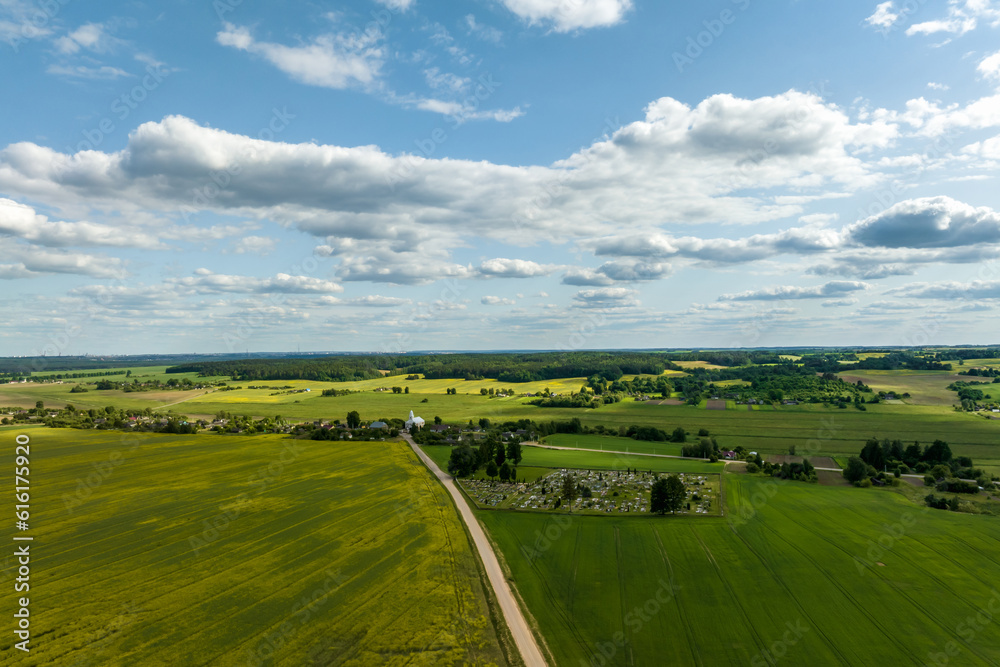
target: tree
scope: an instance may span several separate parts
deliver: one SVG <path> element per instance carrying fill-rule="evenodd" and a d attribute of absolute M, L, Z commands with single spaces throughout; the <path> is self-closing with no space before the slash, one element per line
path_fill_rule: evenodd
<path fill-rule="evenodd" d="M 946 479 L 952 476 L 952 472 L 950 467 L 943 464 L 939 464 L 934 466 L 930 469 L 929 473 L 933 478 L 935 480 Z"/>
<path fill-rule="evenodd" d="M 675 512 L 680 510 L 686 498 L 686 489 L 684 484 L 677 475 L 671 475 L 667 477 L 658 477 L 651 488 L 651 511 L 662 515 L 668 512 Z"/>
<path fill-rule="evenodd" d="M 522 459 L 522 448 L 520 442 L 516 440 L 511 440 L 507 445 L 507 450 L 506 455 L 507 459 L 513 461 L 515 465 L 519 465 Z"/>
<path fill-rule="evenodd" d="M 899 461 L 903 461 L 905 454 L 902 442 L 897 439 L 891 442 L 887 454 L 887 458 Z"/>
<path fill-rule="evenodd" d="M 864 462 L 878 470 L 882 470 L 886 463 L 885 453 L 881 444 L 877 439 L 872 438 L 867 441 L 860 454 L 860 457 Z"/>
<path fill-rule="evenodd" d="M 921 460 L 922 452 L 919 442 L 914 442 L 905 449 L 903 461 L 908 467 L 913 468 Z"/>
<path fill-rule="evenodd" d="M 506 482 L 510 481 L 514 481 L 514 472 L 509 463 L 505 462 L 499 467 L 498 473 L 501 481 Z"/>
<path fill-rule="evenodd" d="M 486 469 L 486 473 L 488 477 L 493 478 L 497 476 L 498 472 L 498 468 L 495 462 L 491 461 L 487 463 Z"/>
<path fill-rule="evenodd" d="M 475 451 L 468 444 L 462 444 L 452 450 L 447 467 L 449 473 L 457 477 L 465 477 L 472 474 L 478 469 L 479 465 Z"/>
<path fill-rule="evenodd" d="M 946 463 L 952 460 L 952 453 L 948 444 L 943 441 L 938 439 L 924 451 L 921 460 L 925 461 L 932 464 L 937 463 Z"/>
<path fill-rule="evenodd" d="M 502 466 L 506 462 L 506 457 L 505 450 L 501 442 L 496 444 L 495 451 L 494 460 L 498 466 Z"/>
<path fill-rule="evenodd" d="M 438 425 L 442 424 L 443 419 L 439 416 L 435 416 L 434 418 L 434 422 L 437 426 Z"/>
<path fill-rule="evenodd" d="M 488 439 L 484 439 L 480 444 L 478 448 L 478 461 L 479 465 L 484 465 L 493 459 L 493 442 Z"/>
<path fill-rule="evenodd" d="M 678 427 L 674 429 L 671 438 L 671 442 L 679 442 L 681 443 L 686 442 L 686 431 L 682 427 Z"/>
<path fill-rule="evenodd" d="M 407 386 L 405 387 L 404 388 L 404 394 L 409 394 L 409 387 Z"/>
<path fill-rule="evenodd" d="M 843 472 L 843 476 L 851 482 L 858 482 L 867 477 L 868 471 L 868 465 L 859 457 L 855 456 L 851 456 L 848 461 L 848 466 Z"/>
<path fill-rule="evenodd" d="M 796 446 L 795 444 L 791 444 L 788 449 L 790 455 L 795 455 L 796 453 Z"/>
<path fill-rule="evenodd" d="M 44 402 L 40 400 L 38 401 L 37 401 L 35 406 L 36 410 L 43 410 L 44 408 Z"/>
<path fill-rule="evenodd" d="M 361 419 L 358 411 L 350 411 L 347 415 L 347 426 L 352 429 L 356 429 L 360 427 L 361 423 Z"/>
<path fill-rule="evenodd" d="M 568 472 L 562 483 L 561 497 L 571 507 L 577 496 L 577 486 L 575 476 Z"/>

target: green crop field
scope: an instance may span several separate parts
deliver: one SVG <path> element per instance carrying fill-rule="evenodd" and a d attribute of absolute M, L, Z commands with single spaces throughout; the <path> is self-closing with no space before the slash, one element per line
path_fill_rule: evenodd
<path fill-rule="evenodd" d="M 369 665 L 508 664 L 497 638 L 474 555 L 449 498 L 404 443 L 324 443 L 267 436 L 243 437 L 145 435 L 19 427 L 0 429 L 0 437 L 12 445 L 16 432 L 30 435 L 31 459 L 31 654 L 15 651 L 11 634 L 0 649 L 3 665 L 209 665 L 314 664 Z M 10 592 L 17 565 L 9 555 L 3 563 L 4 588 Z"/>
<path fill-rule="evenodd" d="M 0 437 L 27 431 L 34 441 L 32 471 L 39 483 L 31 514 L 39 545 L 32 575 L 40 593 L 32 617 L 37 650 L 17 664 L 468 664 L 508 664 L 498 632 L 469 542 L 446 494 L 400 443 L 294 441 L 277 437 L 175 436 L 2 427 Z M 726 517 L 633 517 L 479 511 L 556 664 L 720 664 L 928 662 L 954 640 L 959 651 L 947 664 L 996 664 L 1000 643 L 1000 622 L 977 630 L 972 642 L 960 624 L 992 599 L 982 573 L 997 571 L 1000 529 L 992 517 L 922 510 L 918 491 L 827 487 L 722 473 Z M 404 418 L 409 412 L 455 425 L 485 417 L 493 421 L 579 419 L 584 426 L 685 428 L 690 443 L 704 427 L 724 449 L 742 445 L 752 452 L 837 456 L 842 463 L 872 436 L 928 444 L 938 437 L 991 473 L 1000 472 L 1000 421 L 951 410 L 953 372 L 863 371 L 858 376 L 875 389 L 912 393 L 906 403 L 868 405 L 865 411 L 812 404 L 707 410 L 703 405 L 656 405 L 627 400 L 593 409 L 539 408 L 523 397 L 485 398 L 479 388 L 572 392 L 585 382 L 580 378 L 521 384 L 455 380 L 407 380 L 401 375 L 359 382 L 256 381 L 267 389 L 219 390 L 68 393 L 78 381 L 0 385 L 0 406 L 51 406 L 150 408 L 202 418 L 220 411 L 301 421 L 343 419 L 354 409 L 365 419 Z M 564 433 L 545 436 L 543 444 L 566 449 L 525 446 L 517 476 L 530 482 L 557 469 L 723 473 L 725 464 L 641 454 L 680 455 L 681 445 L 605 435 Z M 198 378 L 150 367 L 131 370 L 138 379 Z M 453 448 L 427 445 L 424 449 L 444 469 Z M 884 549 L 886 529 L 914 517 Z M 353 389 L 351 396 L 323 397 L 325 388 Z M 372 389 L 408 385 L 409 395 Z M 285 385 L 310 392 L 271 395 Z"/>
<path fill-rule="evenodd" d="M 522 469 L 549 468 L 575 468 L 613 470 L 623 470 L 631 468 L 657 472 L 718 473 L 724 469 L 724 462 L 711 463 L 695 459 L 680 459 L 581 451 L 554 450 L 528 446 L 522 448 L 523 460 L 518 469 L 520 478 Z M 442 469 L 446 469 L 452 447 L 445 445 L 429 445 L 422 448 Z"/>
<path fill-rule="evenodd" d="M 479 511 L 556 661 L 559 665 L 744 664 L 927 664 L 994 665 L 1000 662 L 1000 623 L 990 621 L 1000 609 L 1000 595 L 986 574 L 1000 571 L 1000 524 L 991 518 L 925 510 L 894 491 L 778 482 L 726 474 L 728 514 L 727 518 L 554 516 L 498 511 Z M 975 618 L 980 610 L 993 608 L 992 615 Z"/>
<path fill-rule="evenodd" d="M 208 417 L 222 411 L 259 416 L 280 415 L 288 420 L 344 419 L 349 411 L 357 410 L 364 419 L 405 418 L 411 409 L 428 420 L 438 415 L 447 423 L 463 423 L 485 417 L 495 422 L 528 418 L 538 422 L 579 418 L 585 426 L 603 425 L 613 429 L 635 425 L 654 426 L 669 432 L 680 425 L 692 434 L 706 427 L 724 448 L 740 446 L 766 454 L 786 453 L 791 444 L 819 455 L 838 456 L 857 454 L 866 439 L 873 436 L 927 444 L 939 438 L 948 442 L 957 455 L 968 455 L 991 473 L 1000 473 L 1000 419 L 989 419 L 981 414 L 955 412 L 942 402 L 955 394 L 945 389 L 954 374 L 900 371 L 866 371 L 865 380 L 895 391 L 910 391 L 928 404 L 870 404 L 865 412 L 806 404 L 750 411 L 739 405 L 727 410 L 707 410 L 699 406 L 667 406 L 625 401 L 594 409 L 542 408 L 528 404 L 525 398 L 488 399 L 475 392 L 446 395 L 444 390 L 452 385 L 463 391 L 463 380 L 406 380 L 404 375 L 348 384 L 299 381 L 266 381 L 259 384 L 312 389 L 309 393 L 270 395 L 274 391 L 265 389 L 205 393 L 180 391 L 129 393 L 93 390 L 86 393 L 69 394 L 72 384 L 0 384 L 0 405 L 32 407 L 38 399 L 56 407 L 70 403 L 82 409 L 115 405 L 126 408 L 152 408 L 174 411 L 194 417 Z M 367 391 L 340 397 L 321 397 L 322 388 L 356 388 L 393 385 L 410 386 L 411 394 Z M 625 445 L 633 452 L 678 454 L 675 443 L 635 443 Z M 509 385 L 520 391 L 530 385 L 573 388 L 584 382 L 579 377 L 567 380 Z M 494 381 L 480 381 L 474 386 L 502 386 Z M 150 366 L 150 374 L 163 370 Z"/>
<path fill-rule="evenodd" d="M 1000 473 L 1000 420 L 988 420 L 981 416 L 928 406 L 890 405 L 884 404 L 869 406 L 867 411 L 826 409 L 821 406 L 801 405 L 763 411 L 732 410 L 718 411 L 700 409 L 696 406 L 656 406 L 624 401 L 595 410 L 577 411 L 582 423 L 616 428 L 633 424 L 656 426 L 669 432 L 679 425 L 692 434 L 704 427 L 717 437 L 720 447 L 744 446 L 750 451 L 765 453 L 786 453 L 792 444 L 800 451 L 810 451 L 815 455 L 856 455 L 868 437 L 900 439 L 906 442 L 919 441 L 926 445 L 937 439 L 947 440 L 956 454 L 971 456 L 978 465 Z M 672 453 L 673 443 L 640 443 L 656 453 Z"/>
<path fill-rule="evenodd" d="M 495 422 L 528 418 L 536 421 L 567 420 L 577 416 L 585 426 L 603 425 L 615 429 L 632 425 L 652 425 L 669 432 L 679 425 L 692 434 L 705 427 L 718 439 L 720 446 L 731 447 L 742 444 L 750 450 L 780 454 L 793 444 L 800 448 L 811 440 L 820 447 L 819 454 L 856 453 L 867 437 L 876 436 L 928 443 L 938 437 L 951 443 L 957 454 L 968 455 L 985 464 L 988 458 L 999 464 L 1000 420 L 988 420 L 978 415 L 954 412 L 948 408 L 907 405 L 873 405 L 865 412 L 805 405 L 763 410 L 706 410 L 696 406 L 659 406 L 627 401 L 595 409 L 539 408 L 513 398 L 490 400 L 477 395 L 438 395 L 366 393 L 337 397 L 322 397 L 314 391 L 309 395 L 297 394 L 266 398 L 271 402 L 251 402 L 237 392 L 215 392 L 204 398 L 196 397 L 169 409 L 191 415 L 211 415 L 221 410 L 261 416 L 279 414 L 287 419 L 344 418 L 349 411 L 356 410 L 366 419 L 404 417 L 412 410 L 428 420 L 438 415 L 447 423 L 462 423 L 485 416 Z M 654 453 L 676 453 L 673 443 L 642 443 L 643 451 Z"/>
<path fill-rule="evenodd" d="M 949 406 L 957 402 L 956 393 L 946 388 L 952 382 L 971 379 L 956 372 L 940 371 L 918 371 L 898 370 L 890 371 L 868 370 L 861 370 L 843 375 L 845 380 L 855 382 L 859 379 L 875 391 L 893 392 L 897 394 L 910 393 L 911 397 L 905 400 L 909 404 L 920 405 Z"/>
<path fill-rule="evenodd" d="M 555 434 L 544 437 L 544 445 L 590 449 L 601 449 L 611 451 L 626 451 L 630 452 L 680 456 L 682 445 L 677 443 L 639 441 L 625 437 L 604 436 L 600 435 Z"/>
<path fill-rule="evenodd" d="M 983 367 L 986 368 L 1000 368 L 1000 359 L 994 358 L 984 358 L 982 359 L 971 359 L 965 360 L 964 364 L 960 369 L 977 368 Z"/>

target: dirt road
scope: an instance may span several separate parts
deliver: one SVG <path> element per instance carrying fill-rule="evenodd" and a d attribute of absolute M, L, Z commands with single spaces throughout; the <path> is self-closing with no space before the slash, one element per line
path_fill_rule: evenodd
<path fill-rule="evenodd" d="M 547 664 L 535 639 L 512 593 L 490 544 L 464 496 L 457 486 L 451 475 L 441 470 L 413 441 L 408 434 L 401 434 L 422 461 L 442 483 L 451 495 L 467 527 L 482 561 L 504 617 L 522 657 L 528 667 L 543 667 Z"/>

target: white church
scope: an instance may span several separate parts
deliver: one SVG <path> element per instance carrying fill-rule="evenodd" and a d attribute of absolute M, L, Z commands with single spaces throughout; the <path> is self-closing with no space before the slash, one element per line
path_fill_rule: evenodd
<path fill-rule="evenodd" d="M 409 418 L 406 422 L 405 425 L 407 429 L 412 429 L 413 427 L 422 428 L 426 422 L 422 418 L 418 416 L 414 416 L 412 409 L 409 414 Z"/>

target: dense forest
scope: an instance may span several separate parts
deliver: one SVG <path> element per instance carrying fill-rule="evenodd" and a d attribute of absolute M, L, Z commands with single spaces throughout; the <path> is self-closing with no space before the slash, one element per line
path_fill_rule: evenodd
<path fill-rule="evenodd" d="M 235 381 L 283 380 L 350 381 L 373 379 L 387 375 L 422 375 L 429 379 L 461 378 L 468 380 L 491 379 L 514 383 L 572 377 L 597 377 L 613 383 L 626 375 L 660 375 L 666 370 L 685 370 L 691 376 L 704 383 L 727 380 L 751 382 L 780 377 L 790 378 L 829 373 L 839 373 L 863 370 L 900 370 L 941 371 L 954 370 L 950 360 L 1000 356 L 1000 349 L 963 349 L 943 350 L 867 350 L 863 352 L 880 352 L 880 356 L 861 357 L 862 350 L 834 350 L 800 351 L 800 359 L 794 361 L 782 356 L 795 350 L 609 351 L 363 355 L 337 355 L 302 358 L 242 359 L 200 361 L 170 367 L 168 373 L 196 372 L 203 376 L 230 376 Z M 710 369 L 698 367 L 683 369 L 675 362 L 700 361 L 723 368 Z"/>
<path fill-rule="evenodd" d="M 348 381 L 378 378 L 384 375 L 423 374 L 427 379 L 458 378 L 473 380 L 486 378 L 509 382 L 539 381 L 557 378 L 598 375 L 610 381 L 617 380 L 625 374 L 660 374 L 668 368 L 676 368 L 662 352 L 624 352 L 512 353 L 403 355 L 365 355 L 302 359 L 248 359 L 188 364 L 168 368 L 167 373 L 196 372 L 204 376 L 230 376 L 236 381 L 297 379 L 319 381 Z"/>
<path fill-rule="evenodd" d="M 883 356 L 866 358 L 848 363 L 843 363 L 850 360 L 842 358 L 842 355 L 815 355 L 803 357 L 802 362 L 803 366 L 815 372 L 849 372 L 853 370 L 898 370 L 902 369 L 926 371 L 933 370 L 952 370 L 952 364 L 938 361 L 938 355 L 925 355 L 907 351 L 891 351 Z"/>

